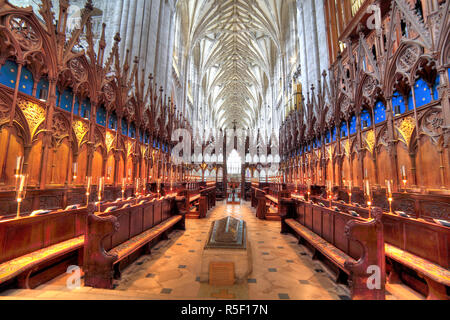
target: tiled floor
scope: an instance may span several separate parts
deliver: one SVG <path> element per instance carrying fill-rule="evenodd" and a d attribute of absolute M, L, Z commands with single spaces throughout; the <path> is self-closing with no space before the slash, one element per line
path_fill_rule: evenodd
<path fill-rule="evenodd" d="M 218 203 L 205 220 L 186 220 L 186 231 L 175 231 L 170 234 L 170 239 L 159 243 L 152 251 L 152 255 L 143 256 L 123 271 L 121 280 L 117 282 L 115 290 L 108 291 L 82 287 L 74 292 L 66 288 L 66 274 L 34 290 L 24 292 L 11 290 L 5 295 L 27 298 L 47 298 L 78 299 L 104 299 L 110 295 L 116 299 L 242 299 L 295 300 L 348 299 L 349 293 L 345 287 L 335 284 L 319 262 L 313 262 L 308 254 L 304 255 L 306 249 L 299 245 L 293 236 L 280 234 L 280 222 L 258 220 L 255 216 L 255 212 L 247 202 L 241 205 L 229 205 Z M 201 264 L 201 253 L 212 221 L 225 217 L 230 215 L 247 221 L 249 239 L 252 247 L 253 271 L 245 283 L 228 287 L 213 287 L 198 281 Z"/>

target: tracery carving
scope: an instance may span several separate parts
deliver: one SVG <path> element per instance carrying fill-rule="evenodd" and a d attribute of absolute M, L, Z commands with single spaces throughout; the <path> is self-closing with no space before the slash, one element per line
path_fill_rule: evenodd
<path fill-rule="evenodd" d="M 440 109 L 433 109 L 426 113 L 422 121 L 421 130 L 425 135 L 429 136 L 434 144 L 437 145 L 440 138 L 443 132 L 442 127 L 444 124 L 444 119 L 442 118 L 442 114 Z"/>
<path fill-rule="evenodd" d="M 87 134 L 88 130 L 88 125 L 84 122 L 80 120 L 78 120 L 73 123 L 73 129 L 78 142 L 78 145 L 81 145 L 81 141 L 82 142 L 85 135 Z"/>
<path fill-rule="evenodd" d="M 87 72 L 81 61 L 77 58 L 76 59 L 72 59 L 69 64 L 72 72 L 76 80 L 81 81 L 85 80 L 87 77 Z"/>
<path fill-rule="evenodd" d="M 375 90 L 377 83 L 375 79 L 373 77 L 369 76 L 364 80 L 363 89 L 363 95 L 365 95 L 367 97 L 371 97 L 373 94 Z"/>
<path fill-rule="evenodd" d="M 44 108 L 37 104 L 18 98 L 18 105 L 25 117 L 28 123 L 31 137 L 33 137 L 35 132 L 38 127 L 45 119 L 46 112 Z"/>
<path fill-rule="evenodd" d="M 103 91 L 105 98 L 108 102 L 110 102 L 114 101 L 115 97 L 115 94 L 113 86 L 109 83 L 106 83 L 103 87 Z"/>
<path fill-rule="evenodd" d="M 68 129 L 67 122 L 67 121 L 62 114 L 58 114 L 54 116 L 52 127 L 53 135 L 57 137 L 67 136 Z"/>
<path fill-rule="evenodd" d="M 28 20 L 23 17 L 16 15 L 12 15 L 8 17 L 8 24 L 9 28 L 18 42 L 21 46 L 23 48 L 27 50 L 33 50 L 37 49 L 41 46 L 41 42 L 40 38 Z"/>
<path fill-rule="evenodd" d="M 400 55 L 397 61 L 397 68 L 402 71 L 406 73 L 406 72 L 410 71 L 413 66 L 417 61 L 418 60 L 421 53 L 421 48 L 417 45 L 412 46 L 406 47 Z"/>
<path fill-rule="evenodd" d="M 6 104 L 1 101 L 0 102 L 0 122 L 2 122 L 2 120 L 9 118 L 9 108 Z"/>
<path fill-rule="evenodd" d="M 113 146 L 113 144 L 115 137 L 110 131 L 107 131 L 106 134 L 106 140 L 105 138 L 106 142 L 107 152 L 110 152 Z"/>
<path fill-rule="evenodd" d="M 371 130 L 367 132 L 365 136 L 366 147 L 369 152 L 372 154 L 375 146 L 375 134 L 374 130 Z"/>
<path fill-rule="evenodd" d="M 135 112 L 135 108 L 133 102 L 130 100 L 129 100 L 126 105 L 126 109 L 128 113 L 131 117 L 134 116 Z"/>
<path fill-rule="evenodd" d="M 408 148 L 410 146 L 411 138 L 416 126 L 416 124 L 415 120 L 411 117 L 407 117 L 402 120 L 397 128 L 397 129 L 400 134 L 400 140 L 404 142 Z"/>

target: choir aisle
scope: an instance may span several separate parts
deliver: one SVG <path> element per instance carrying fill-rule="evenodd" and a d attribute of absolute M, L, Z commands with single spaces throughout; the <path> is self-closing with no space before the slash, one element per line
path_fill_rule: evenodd
<path fill-rule="evenodd" d="M 176 230 L 170 234 L 169 240 L 159 242 L 152 251 L 152 255 L 144 255 L 122 272 L 122 279 L 118 281 L 115 290 L 106 290 L 83 287 L 70 291 L 66 285 L 68 275 L 63 275 L 34 290 L 11 290 L 1 293 L 0 299 L 166 299 L 192 299 L 196 300 L 209 299 L 247 299 L 276 300 L 280 299 L 305 300 L 329 300 L 350 299 L 347 287 L 335 284 L 321 264 L 312 260 L 306 249 L 298 244 L 294 236 L 280 234 L 280 222 L 258 220 L 248 202 L 241 205 L 228 205 L 220 202 L 204 220 L 186 220 L 186 231 Z M 246 220 L 252 248 L 253 271 L 246 283 L 229 287 L 214 287 L 198 282 L 198 276 L 201 260 L 201 251 L 206 241 L 211 222 L 227 216 L 231 216 Z M 397 299 L 391 295 L 387 295 L 387 299 Z"/>

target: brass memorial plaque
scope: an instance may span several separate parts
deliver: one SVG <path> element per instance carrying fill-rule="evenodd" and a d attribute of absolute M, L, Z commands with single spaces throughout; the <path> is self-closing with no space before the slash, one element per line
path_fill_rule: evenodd
<path fill-rule="evenodd" d="M 209 270 L 209 284 L 213 286 L 230 286 L 234 285 L 235 280 L 234 263 L 230 262 L 211 262 Z"/>

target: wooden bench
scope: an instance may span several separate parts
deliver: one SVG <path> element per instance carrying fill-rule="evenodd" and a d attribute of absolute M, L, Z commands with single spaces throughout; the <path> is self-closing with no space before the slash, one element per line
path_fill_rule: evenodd
<path fill-rule="evenodd" d="M 393 214 L 386 213 L 383 215 L 384 235 L 386 246 L 386 256 L 388 264 L 389 279 L 389 283 L 396 283 L 400 280 L 427 297 L 427 299 L 449 299 L 450 285 L 449 271 L 450 263 L 449 257 L 450 247 L 450 228 L 434 223 L 417 219 L 404 217 Z"/>
<path fill-rule="evenodd" d="M 393 284 L 403 282 L 427 297 L 427 299 L 448 299 L 449 277 L 448 270 L 450 266 L 449 252 L 450 244 L 450 229 L 433 221 L 415 218 L 417 215 L 406 217 L 385 212 L 382 217 L 382 221 L 384 228 L 385 249 L 387 262 L 388 283 Z M 359 207 L 352 204 L 344 204 L 340 202 L 332 202 L 332 206 L 335 206 L 344 211 L 353 211 L 357 213 L 362 217 L 369 217 L 369 211 L 367 208 Z M 421 216 L 429 217 L 429 214 L 422 212 Z M 327 200 L 321 202 L 327 205 Z"/>
<path fill-rule="evenodd" d="M 87 221 L 87 228 L 84 257 L 85 285 L 97 288 L 113 289 L 113 279 L 120 279 L 121 268 L 130 263 L 142 253 L 150 253 L 150 249 L 154 242 L 161 238 L 167 239 L 169 231 L 174 228 L 185 230 L 185 212 L 180 210 L 181 206 L 177 201 L 185 202 L 183 198 L 178 200 L 174 197 L 167 197 L 130 207 L 111 212 L 112 213 L 99 215 L 89 214 Z"/>
<path fill-rule="evenodd" d="M 200 215 L 202 218 L 206 217 L 207 211 L 214 207 L 216 204 L 216 187 L 214 186 L 210 186 L 200 190 L 200 193 L 201 197 L 205 197 L 206 199 L 206 207 L 202 201 L 200 203 L 200 208 L 199 206 L 200 211 Z"/>
<path fill-rule="evenodd" d="M 0 286 L 5 287 L 34 288 L 43 283 L 66 271 L 70 265 L 82 265 L 85 226 L 87 214 L 94 212 L 94 205 L 88 207 L 75 210 L 59 211 L 40 216 L 28 217 L 0 222 Z"/>
<path fill-rule="evenodd" d="M 183 197 L 185 202 L 183 207 L 186 212 L 186 218 L 189 219 L 199 219 L 200 217 L 200 203 L 202 200 L 202 207 L 206 206 L 205 205 L 204 201 L 206 201 L 205 199 L 201 199 L 200 190 L 198 189 L 184 189 L 178 193 L 178 197 Z"/>
<path fill-rule="evenodd" d="M 351 290 L 352 300 L 385 300 L 385 269 L 383 227 L 381 221 L 382 214 L 381 209 L 374 209 L 374 220 L 366 220 L 301 201 L 292 199 L 295 208 L 291 208 L 282 217 L 282 233 L 291 232 L 299 238 L 299 243 L 306 245 L 312 249 L 314 259 L 321 259 L 335 271 L 337 283 L 348 283 Z M 370 290 L 367 283 L 371 275 L 367 271 L 369 266 L 379 266 L 381 273 L 380 289 Z"/>
<path fill-rule="evenodd" d="M 279 191 L 268 191 L 273 193 L 265 195 L 266 201 L 266 210 L 265 219 L 272 221 L 281 221 L 281 215 L 283 215 L 286 208 L 284 200 L 289 199 L 291 194 L 285 190 L 281 190 Z"/>
<path fill-rule="evenodd" d="M 263 190 L 252 186 L 253 190 L 252 195 L 254 192 L 254 199 L 252 199 L 252 203 L 254 200 L 256 203 L 256 207 L 255 205 L 256 211 L 256 217 L 263 220 L 265 219 L 267 210 L 266 200 L 265 195 L 266 197 L 266 192 Z"/>

